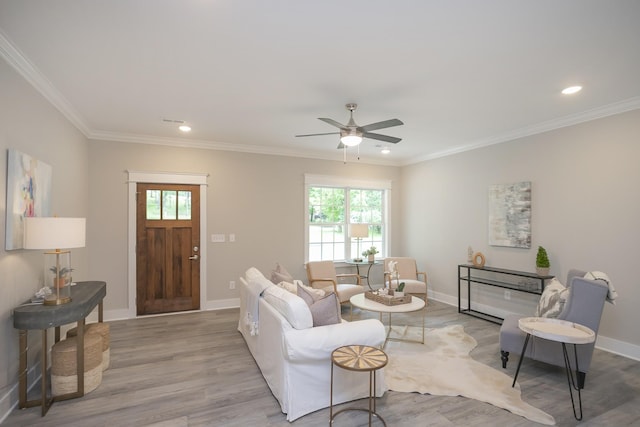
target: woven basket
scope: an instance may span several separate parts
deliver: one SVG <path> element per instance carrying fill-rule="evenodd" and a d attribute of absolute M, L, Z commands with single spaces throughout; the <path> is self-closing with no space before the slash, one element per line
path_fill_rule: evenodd
<path fill-rule="evenodd" d="M 91 333 L 99 334 L 102 339 L 102 371 L 108 369 L 110 362 L 110 329 L 109 324 L 100 322 L 98 323 L 92 323 L 85 326 L 85 335 Z M 77 327 L 68 330 L 66 334 L 67 338 L 73 337 L 77 336 Z"/>
<path fill-rule="evenodd" d="M 77 337 L 70 337 L 53 345 L 52 349 L 51 376 L 52 396 L 57 396 L 77 391 L 77 358 L 76 343 Z M 98 387 L 102 380 L 102 340 L 99 334 L 85 334 L 84 341 L 84 389 L 85 393 L 92 391 Z"/>
<path fill-rule="evenodd" d="M 387 305 L 392 306 L 404 304 L 411 303 L 412 299 L 411 295 L 406 295 L 402 297 L 384 296 L 378 295 L 368 290 L 365 294 L 365 298 L 370 299 L 376 302 Z"/>

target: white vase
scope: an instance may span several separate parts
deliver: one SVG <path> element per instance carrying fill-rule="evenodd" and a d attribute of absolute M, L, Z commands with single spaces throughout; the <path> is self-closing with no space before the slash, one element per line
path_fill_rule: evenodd
<path fill-rule="evenodd" d="M 375 255 L 371 254 L 372 255 L 368 255 L 368 262 L 372 263 L 372 261 L 373 263 L 375 259 Z"/>
<path fill-rule="evenodd" d="M 536 269 L 537 275 L 541 276 L 545 276 L 549 275 L 549 268 L 536 267 Z"/>
<path fill-rule="evenodd" d="M 394 291 L 394 297 L 404 297 L 404 292 L 396 291 Z"/>

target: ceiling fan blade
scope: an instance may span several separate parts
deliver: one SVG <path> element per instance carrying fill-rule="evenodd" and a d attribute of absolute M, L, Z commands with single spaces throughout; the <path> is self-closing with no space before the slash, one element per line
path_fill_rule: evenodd
<path fill-rule="evenodd" d="M 383 121 L 374 123 L 357 128 L 364 132 L 368 132 L 374 130 L 391 127 L 396 126 L 403 125 L 402 121 L 398 119 L 391 119 Z"/>
<path fill-rule="evenodd" d="M 399 142 L 403 139 L 399 138 L 385 135 L 375 133 L 364 132 L 363 137 L 371 139 L 374 139 L 384 141 L 390 143 L 394 143 L 394 144 Z"/>
<path fill-rule="evenodd" d="M 339 128 L 343 130 L 348 130 L 348 127 L 347 127 L 332 119 L 328 118 L 317 118 L 320 120 Z"/>
<path fill-rule="evenodd" d="M 342 149 L 346 147 L 342 142 L 340 142 L 337 147 L 337 149 Z"/>
<path fill-rule="evenodd" d="M 341 133 L 339 132 L 331 132 L 329 133 L 321 133 L 309 134 L 295 135 L 295 137 L 304 137 L 312 136 L 331 135 L 336 135 Z"/>

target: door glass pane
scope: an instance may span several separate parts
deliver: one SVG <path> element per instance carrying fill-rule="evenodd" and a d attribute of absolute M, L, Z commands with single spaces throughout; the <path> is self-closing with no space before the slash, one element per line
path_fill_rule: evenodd
<path fill-rule="evenodd" d="M 178 220 L 191 220 L 191 191 L 178 191 Z"/>
<path fill-rule="evenodd" d="M 160 190 L 147 190 L 146 195 L 146 220 L 157 220 L 161 219 L 160 210 Z"/>
<path fill-rule="evenodd" d="M 167 220 L 175 220 L 177 215 L 177 198 L 176 191 L 166 191 L 162 191 L 162 219 Z"/>

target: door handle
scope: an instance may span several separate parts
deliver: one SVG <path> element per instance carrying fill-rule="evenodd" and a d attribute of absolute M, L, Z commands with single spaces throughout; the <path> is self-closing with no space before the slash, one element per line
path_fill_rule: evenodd
<path fill-rule="evenodd" d="M 189 260 L 198 260 L 199 258 L 200 257 L 196 254 L 194 255 L 189 257 Z"/>

